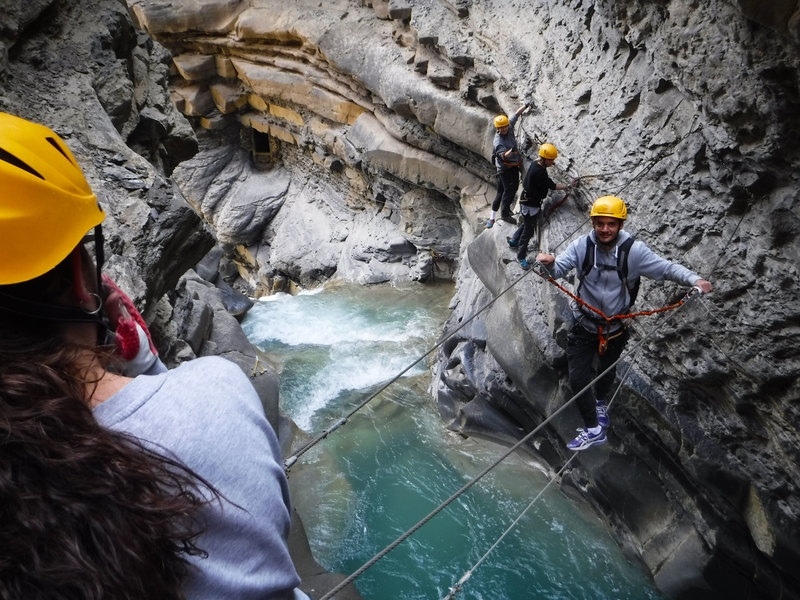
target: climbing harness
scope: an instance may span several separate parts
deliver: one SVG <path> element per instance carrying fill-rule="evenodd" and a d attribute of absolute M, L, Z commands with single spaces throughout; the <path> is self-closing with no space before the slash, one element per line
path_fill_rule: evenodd
<path fill-rule="evenodd" d="M 608 342 L 622 335 L 627 327 L 627 324 L 621 329 L 611 335 L 604 335 L 603 327 L 598 325 L 598 354 L 602 356 L 605 354 L 608 348 Z"/>
<path fill-rule="evenodd" d="M 660 308 L 630 313 L 626 313 L 608 316 L 600 310 L 586 302 L 557 282 L 550 274 L 546 267 L 541 263 L 537 261 L 531 270 L 568 296 L 582 308 L 586 309 L 597 315 L 596 321 L 603 321 L 605 325 L 597 323 L 598 333 L 598 352 L 602 355 L 607 349 L 608 341 L 621 335 L 627 324 L 623 324 L 623 329 L 618 331 L 611 335 L 605 333 L 612 325 L 614 321 L 624 321 L 643 316 L 648 316 L 673 310 L 682 306 L 695 294 L 703 292 L 698 288 L 693 286 L 687 294 L 676 302 Z"/>

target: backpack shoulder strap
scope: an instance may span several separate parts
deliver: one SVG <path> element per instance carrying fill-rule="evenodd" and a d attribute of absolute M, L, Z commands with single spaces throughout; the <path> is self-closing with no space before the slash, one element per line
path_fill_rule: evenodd
<path fill-rule="evenodd" d="M 624 286 L 628 289 L 630 296 L 630 307 L 634 304 L 637 298 L 640 284 L 640 278 L 635 278 L 630 282 L 628 278 L 628 259 L 632 245 L 635 241 L 635 236 L 631 236 L 620 245 L 618 249 L 617 264 L 617 268 L 619 276 Z"/>
<path fill-rule="evenodd" d="M 578 274 L 579 279 L 584 279 L 591 271 L 595 261 L 596 245 L 592 240 L 590 235 L 587 235 L 586 240 L 586 248 L 582 264 Z"/>
<path fill-rule="evenodd" d="M 618 271 L 623 280 L 627 279 L 628 271 L 628 257 L 630 253 L 630 250 L 635 240 L 635 236 L 631 236 L 620 245 L 618 249 L 618 255 L 617 259 L 618 265 Z"/>
<path fill-rule="evenodd" d="M 580 268 L 577 272 L 578 281 L 578 285 L 576 289 L 576 294 L 580 297 L 581 290 L 586 276 L 590 273 L 593 267 L 595 260 L 596 245 L 592 240 L 590 235 L 586 235 L 586 247 L 584 257 Z"/>

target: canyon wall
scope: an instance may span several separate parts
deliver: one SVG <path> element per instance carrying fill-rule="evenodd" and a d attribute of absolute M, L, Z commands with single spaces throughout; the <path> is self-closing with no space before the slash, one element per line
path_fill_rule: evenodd
<path fill-rule="evenodd" d="M 58 126 L 88 162 L 90 182 L 104 190 L 117 227 L 112 234 L 112 267 L 129 277 L 171 353 L 179 358 L 226 348 L 224 338 L 206 342 L 213 310 L 199 308 L 194 284 L 178 278 L 216 243 L 231 284 L 254 295 L 339 277 L 362 283 L 454 276 L 457 287 L 432 390 L 447 428 L 512 443 L 553 414 L 571 394 L 564 381 L 565 295 L 519 268 L 505 242 L 510 224 L 483 229 L 494 193 L 490 153 L 493 115 L 532 103 L 515 130 L 529 162 L 542 141 L 554 143 L 561 153 L 551 175 L 561 183 L 580 176 L 580 187 L 565 200 L 554 192 L 536 244 L 555 253 L 588 227 L 587 210 L 595 197 L 611 193 L 624 197 L 631 211 L 626 227 L 663 256 L 679 261 L 713 282 L 716 290 L 673 313 L 636 320 L 611 414 L 610 444 L 578 455 L 561 483 L 590 501 L 611 526 L 622 546 L 649 569 L 660 589 L 670 598 L 800 598 L 795 566 L 800 558 L 798 363 L 800 312 L 796 307 L 798 250 L 798 5 L 792 0 L 762 5 L 748 0 L 549 1 L 452 0 L 128 1 L 136 32 L 121 11 L 92 19 L 94 1 L 58 21 L 45 19 L 47 3 L 10 4 L 2 33 L 4 86 L 0 107 Z M 563 445 L 579 422 L 573 408 L 549 422 L 526 448 L 555 470 L 569 458 Z M 661 308 L 684 294 L 677 286 L 644 282 L 639 308 Z M 102 30 L 82 55 L 56 56 L 51 39 Z"/>

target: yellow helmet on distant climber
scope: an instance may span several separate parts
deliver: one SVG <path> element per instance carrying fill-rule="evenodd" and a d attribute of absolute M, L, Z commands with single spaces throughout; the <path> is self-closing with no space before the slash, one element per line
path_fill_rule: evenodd
<path fill-rule="evenodd" d="M 0 286 L 31 280 L 49 271 L 67 257 L 89 231 L 103 221 L 105 215 L 73 155 L 63 140 L 49 128 L 6 113 L 0 113 L 0 244 Z"/>
<path fill-rule="evenodd" d="M 539 146 L 538 155 L 543 158 L 550 160 L 555 160 L 558 156 L 558 151 L 554 145 L 549 143 L 544 143 Z"/>
<path fill-rule="evenodd" d="M 595 217 L 599 216 L 616 218 L 621 220 L 625 220 L 627 216 L 627 209 L 623 200 L 615 196 L 604 196 L 599 198 L 594 202 L 590 213 L 590 217 Z"/>
<path fill-rule="evenodd" d="M 503 127 L 509 126 L 510 122 L 507 116 L 502 114 L 496 116 L 493 121 L 495 128 L 499 129 Z"/>

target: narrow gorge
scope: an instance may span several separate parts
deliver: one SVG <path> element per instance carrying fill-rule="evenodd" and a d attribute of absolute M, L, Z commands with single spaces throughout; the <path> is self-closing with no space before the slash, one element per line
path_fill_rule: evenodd
<path fill-rule="evenodd" d="M 511 445 L 553 414 L 569 396 L 564 356 L 568 299 L 551 285 L 521 270 L 504 240 L 513 230 L 505 223 L 484 229 L 495 190 L 491 156 L 492 117 L 530 103 L 515 132 L 529 162 L 545 140 L 561 152 L 551 175 L 557 182 L 581 181 L 568 198 L 554 191 L 537 241 L 541 249 L 555 252 L 588 227 L 588 208 L 597 196 L 616 193 L 629 203 L 627 229 L 665 257 L 683 263 L 714 284 L 714 291 L 673 313 L 635 320 L 629 354 L 618 371 L 626 377 L 612 408 L 613 425 L 608 446 L 580 454 L 559 483 L 603 516 L 625 552 L 644 565 L 667 598 L 800 598 L 800 457 L 798 259 L 798 167 L 800 156 L 800 4 L 792 0 L 761 4 L 748 0 L 545 0 L 290 0 L 92 0 L 63 2 L 0 0 L 0 109 L 48 124 L 69 142 L 108 214 L 109 271 L 143 308 L 165 359 L 172 364 L 204 354 L 221 354 L 240 364 L 253 378 L 288 451 L 293 426 L 278 414 L 276 376 L 259 368 L 258 357 L 237 324 L 251 297 L 316 286 L 334 278 L 364 284 L 453 278 L 457 287 L 433 369 L 432 395 L 447 429 Z M 526 445 L 526 451 L 554 473 L 572 456 L 564 447 L 579 421 L 574 408 L 559 414 Z M 669 305 L 686 292 L 674 285 L 645 281 L 638 300 L 641 311 Z"/>

